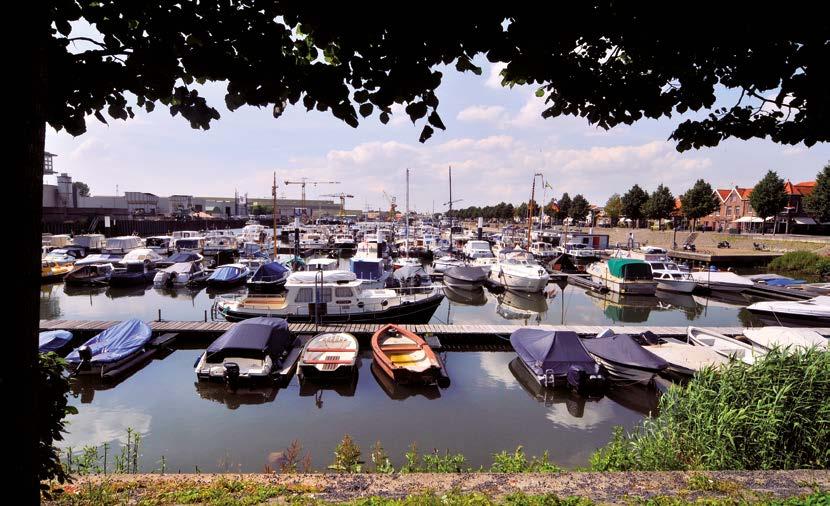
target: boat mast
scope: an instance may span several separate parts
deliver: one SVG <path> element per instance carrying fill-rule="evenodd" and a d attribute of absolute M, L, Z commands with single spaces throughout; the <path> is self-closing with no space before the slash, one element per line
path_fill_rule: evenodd
<path fill-rule="evenodd" d="M 532 217 L 532 205 L 534 201 L 535 197 L 535 189 L 536 173 L 533 177 L 532 187 L 531 198 L 528 204 L 527 216 L 528 222 L 527 229 L 528 227 L 527 236 L 527 247 L 529 250 L 531 243 Z"/>
<path fill-rule="evenodd" d="M 452 185 L 451 166 L 449 166 L 449 212 L 450 218 L 449 241 L 449 252 L 452 253 L 453 247 L 452 235 L 453 231 L 453 223 L 452 206 L 453 202 L 452 195 Z"/>
<path fill-rule="evenodd" d="M 405 241 L 406 257 L 409 258 L 409 194 L 409 180 L 410 170 L 408 167 L 406 170 L 406 205 L 405 228 Z"/>
<path fill-rule="evenodd" d="M 278 246 L 277 223 L 277 205 L 276 201 L 277 191 L 276 176 L 276 172 L 274 172 L 274 176 L 272 189 L 273 203 L 272 216 L 273 214 L 273 233 L 274 247 L 273 258 L 276 259 L 278 252 Z"/>

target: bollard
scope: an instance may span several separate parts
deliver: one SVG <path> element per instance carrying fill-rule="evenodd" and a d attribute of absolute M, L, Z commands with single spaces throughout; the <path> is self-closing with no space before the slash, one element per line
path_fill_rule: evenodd
<path fill-rule="evenodd" d="M 161 322 L 161 310 L 159 307 L 158 312 L 158 321 Z"/>
<path fill-rule="evenodd" d="M 206 308 L 204 311 L 204 321 L 207 322 L 208 320 L 208 313 Z"/>

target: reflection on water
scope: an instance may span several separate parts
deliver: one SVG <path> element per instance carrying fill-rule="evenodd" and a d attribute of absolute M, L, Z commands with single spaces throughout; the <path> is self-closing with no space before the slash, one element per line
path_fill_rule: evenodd
<path fill-rule="evenodd" d="M 581 418 L 584 416 L 586 402 L 591 402 L 596 403 L 602 398 L 602 394 L 589 397 L 578 394 L 567 387 L 557 388 L 547 388 L 541 385 L 533 376 L 524 365 L 518 357 L 512 360 L 509 365 L 509 369 L 516 381 L 520 384 L 522 388 L 530 397 L 543 404 L 547 407 L 551 407 L 557 404 L 565 404 L 567 411 L 572 417 Z"/>
<path fill-rule="evenodd" d="M 518 292 L 510 290 L 506 290 L 496 296 L 497 303 L 496 312 L 505 319 L 512 320 L 523 320 L 527 322 L 534 321 L 539 324 L 544 320 L 548 307 L 548 301 L 545 293 L 532 293 Z"/>
<path fill-rule="evenodd" d="M 398 383 L 394 381 L 378 366 L 373 361 L 370 369 L 375 380 L 389 398 L 398 401 L 402 401 L 415 396 L 421 396 L 427 399 L 432 400 L 440 398 L 442 393 L 437 385 L 407 385 Z"/>
<path fill-rule="evenodd" d="M 73 452 L 87 446 L 116 442 L 125 443 L 128 428 L 146 438 L 151 428 L 152 415 L 130 406 L 125 403 L 109 407 L 94 406 L 96 405 L 80 407 L 78 415 L 68 417 L 67 431 L 61 444 L 62 448 L 73 448 Z"/>
<path fill-rule="evenodd" d="M 487 298 L 485 290 L 482 286 L 479 286 L 468 289 L 446 286 L 444 288 L 444 292 L 448 300 L 453 303 L 470 306 L 480 306 L 487 303 Z"/>
<path fill-rule="evenodd" d="M 255 384 L 244 384 L 233 387 L 219 381 L 195 381 L 194 384 L 197 392 L 200 398 L 216 402 L 223 405 L 231 410 L 235 410 L 242 405 L 254 405 L 268 403 L 274 401 L 279 390 L 273 383 Z"/>

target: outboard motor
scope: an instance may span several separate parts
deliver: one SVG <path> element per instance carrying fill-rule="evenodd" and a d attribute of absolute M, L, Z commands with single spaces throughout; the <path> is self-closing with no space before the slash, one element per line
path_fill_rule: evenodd
<path fill-rule="evenodd" d="M 606 373 L 604 367 L 600 365 L 596 365 L 593 371 L 588 371 L 583 367 L 574 365 L 569 368 L 567 375 L 567 381 L 570 388 L 581 395 L 601 393 L 606 385 Z"/>
<path fill-rule="evenodd" d="M 233 362 L 228 362 L 224 364 L 225 367 L 224 378 L 227 383 L 232 385 L 236 383 L 239 379 L 240 373 L 240 369 L 238 364 Z"/>
<path fill-rule="evenodd" d="M 81 360 L 77 368 L 78 371 L 88 371 L 91 367 L 92 351 L 89 346 L 83 345 L 78 348 L 78 353 Z"/>

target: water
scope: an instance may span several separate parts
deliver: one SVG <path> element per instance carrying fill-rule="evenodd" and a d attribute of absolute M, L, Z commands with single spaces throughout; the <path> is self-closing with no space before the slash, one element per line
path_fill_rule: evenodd
<path fill-rule="evenodd" d="M 379 439 L 397 466 L 413 441 L 423 453 L 434 449 L 464 453 L 470 466 L 490 465 L 493 453 L 523 445 L 529 454 L 540 455 L 547 450 L 553 462 L 565 466 L 586 465 L 590 453 L 607 442 L 615 424 L 629 428 L 656 409 L 657 393 L 643 388 L 616 388 L 600 399 L 585 399 L 562 392 L 546 392 L 525 377 L 512 352 L 450 352 L 443 354 L 452 382 L 449 388 L 408 389 L 390 384 L 372 373 L 370 354 L 364 352 L 356 382 L 322 389 L 300 383 L 295 376 L 285 388 L 266 387 L 231 391 L 221 384 L 197 383 L 192 365 L 208 342 L 180 342 L 170 355 L 159 357 L 115 385 L 87 379 L 74 381 L 72 404 L 79 407 L 79 414 L 71 417 L 64 448 L 123 441 L 128 427 L 142 434 L 141 467 L 147 471 L 155 469 L 164 455 L 168 471 L 261 471 L 266 464 L 276 468 L 275 456 L 297 439 L 310 454 L 314 468 L 323 470 L 332 460 L 332 452 L 345 433 L 352 435 L 368 459 L 369 447 Z M 451 291 L 433 316 L 432 323 L 477 324 L 627 324 L 665 326 L 708 325 L 715 326 L 753 325 L 745 300 L 664 294 L 637 298 L 589 294 L 578 287 L 550 285 L 547 295 L 491 294 L 484 291 L 473 301 Z M 41 317 L 47 319 L 156 319 L 161 308 L 162 318 L 170 320 L 203 320 L 216 295 L 205 290 L 138 288 L 72 288 L 56 284 L 41 286 Z"/>

